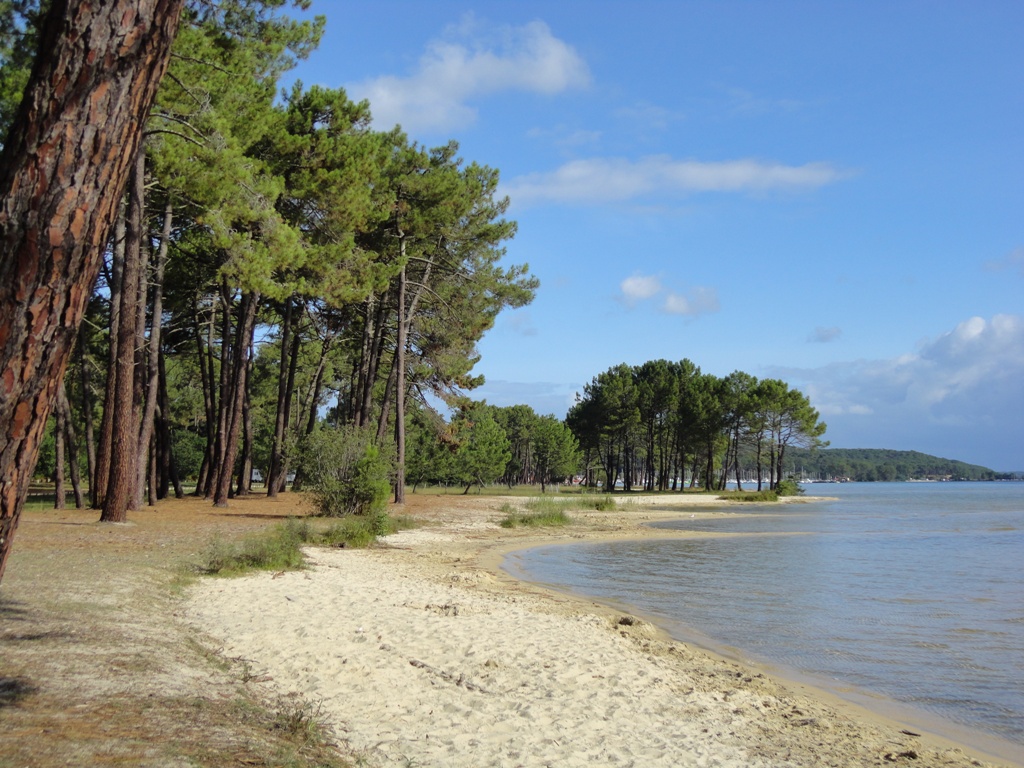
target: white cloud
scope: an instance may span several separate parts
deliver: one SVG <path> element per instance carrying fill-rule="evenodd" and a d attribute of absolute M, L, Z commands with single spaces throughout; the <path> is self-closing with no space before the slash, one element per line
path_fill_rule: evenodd
<path fill-rule="evenodd" d="M 624 298 L 627 303 L 632 304 L 639 301 L 650 299 L 659 293 L 662 289 L 660 278 L 656 276 L 633 276 L 621 281 L 620 288 Z"/>
<path fill-rule="evenodd" d="M 405 131 L 447 131 L 474 123 L 478 112 L 470 102 L 474 99 L 502 91 L 522 91 L 551 95 L 590 84 L 590 75 L 586 63 L 570 45 L 555 37 L 545 23 L 537 20 L 524 26 L 484 30 L 470 17 L 460 28 L 451 31 L 455 40 L 436 40 L 430 43 L 413 73 L 405 77 L 383 76 L 346 86 L 350 96 L 369 99 L 375 123 L 385 128 L 400 123 Z"/>
<path fill-rule="evenodd" d="M 959 324 L 952 330 L 922 345 L 917 351 L 887 360 L 865 360 L 837 363 L 814 370 L 779 370 L 772 374 L 800 384 L 829 425 L 828 438 L 841 447 L 882 447 L 912 449 L 973 462 L 1003 470 L 1024 469 L 1024 327 L 1024 316 L 1002 314 L 989 320 L 976 316 Z"/>
<path fill-rule="evenodd" d="M 665 300 L 663 308 L 667 313 L 693 317 L 718 312 L 720 308 L 719 300 L 716 289 L 707 287 L 695 287 L 686 295 L 674 293 L 669 293 Z"/>
<path fill-rule="evenodd" d="M 828 343 L 834 341 L 840 337 L 842 333 L 841 329 L 837 327 L 819 327 L 808 337 L 808 341 L 814 343 Z"/>
<path fill-rule="evenodd" d="M 621 301 L 631 307 L 642 301 L 650 300 L 660 295 L 665 295 L 661 305 L 661 310 L 669 314 L 694 317 L 719 311 L 720 307 L 717 290 L 711 287 L 693 287 L 685 294 L 665 289 L 660 277 L 652 275 L 635 275 L 625 279 L 620 283 Z"/>
<path fill-rule="evenodd" d="M 828 163 L 818 162 L 795 166 L 749 159 L 715 162 L 705 162 L 694 160 L 677 160 L 665 155 L 645 157 L 635 161 L 622 158 L 596 158 L 571 161 L 552 172 L 527 174 L 512 180 L 502 193 L 510 195 L 516 204 L 551 202 L 597 204 L 626 201 L 656 194 L 686 194 L 702 192 L 745 192 L 796 191 L 816 188 L 833 183 L 849 175 Z"/>

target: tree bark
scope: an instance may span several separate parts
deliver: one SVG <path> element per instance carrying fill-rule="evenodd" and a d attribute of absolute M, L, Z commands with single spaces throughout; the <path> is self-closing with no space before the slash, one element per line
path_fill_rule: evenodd
<path fill-rule="evenodd" d="M 242 407 L 245 389 L 247 385 L 247 372 L 246 357 L 253 333 L 257 306 L 259 302 L 259 294 L 255 292 L 243 294 L 240 309 L 241 316 L 238 325 L 232 358 L 229 384 L 225 391 L 227 395 L 222 402 L 222 411 L 225 415 L 226 428 L 223 437 L 223 451 L 215 485 L 213 501 L 215 506 L 222 507 L 227 505 L 234 465 L 238 450 L 238 441 L 242 417 Z M 222 365 L 227 365 L 227 361 L 222 361 Z"/>
<path fill-rule="evenodd" d="M 395 362 L 397 375 L 395 393 L 395 407 L 396 470 L 394 486 L 394 504 L 405 504 L 405 442 L 406 432 L 405 428 L 406 346 L 409 324 L 409 319 L 406 315 L 405 303 L 407 274 L 404 263 L 399 276 L 398 315 L 398 333 Z M 405 238 L 400 235 L 400 259 L 405 262 Z"/>
<path fill-rule="evenodd" d="M 242 447 L 240 459 L 240 469 L 236 484 L 236 496 L 244 496 L 251 494 L 251 485 L 253 465 L 252 457 L 253 439 L 253 424 L 250 391 L 248 384 L 243 391 L 242 420 Z M 251 380 L 253 371 L 254 357 L 253 346 L 251 341 L 247 348 L 246 363 L 246 381 Z"/>
<path fill-rule="evenodd" d="M 227 435 L 234 406 L 235 400 L 229 396 L 236 357 L 242 355 L 237 346 L 241 343 L 240 322 L 234 326 L 234 335 L 238 337 L 232 347 L 232 312 L 234 301 L 234 293 L 224 282 L 220 287 L 220 301 L 222 314 L 218 395 L 218 406 L 215 437 L 210 470 L 204 490 L 204 497 L 211 500 L 216 496 L 224 466 L 226 453 L 228 448 Z M 230 475 L 233 470 L 228 469 L 226 474 Z M 210 359 L 210 370 L 214 362 Z M 209 350 L 212 355 L 212 343 Z M 245 294 L 241 301 L 245 302 Z M 243 310 L 239 307 L 239 314 Z"/>
<path fill-rule="evenodd" d="M 1 579 L 38 455 L 39 444 L 100 264 L 103 249 L 141 140 L 141 130 L 166 67 L 183 0 L 109 0 L 103 4 L 81 0 L 55 0 L 42 27 L 39 54 L 23 99 L 8 134 L 0 161 L 0 406 L 0 570 Z"/>
<path fill-rule="evenodd" d="M 125 252 L 120 295 L 120 319 L 117 337 L 117 355 L 111 366 L 114 394 L 109 478 L 100 518 L 101 522 L 126 522 L 129 505 L 133 503 L 136 480 L 136 469 L 140 459 L 138 455 L 138 413 L 136 397 L 136 342 L 138 333 L 137 308 L 142 265 L 141 256 L 143 234 L 144 154 L 140 146 L 129 186 L 129 207 L 127 217 Z"/>
<path fill-rule="evenodd" d="M 290 296 L 286 301 L 282 327 L 281 347 L 279 360 L 277 401 L 275 427 L 271 451 L 271 458 L 266 480 L 266 493 L 269 498 L 277 497 L 279 481 L 283 460 L 283 450 L 286 425 L 285 406 L 287 382 L 288 353 L 290 346 L 290 338 L 292 330 L 292 316 L 294 301 Z"/>
<path fill-rule="evenodd" d="M 202 328 L 200 324 L 198 306 L 196 306 L 194 326 L 204 403 L 206 442 L 203 459 L 200 468 L 194 493 L 199 496 L 205 495 L 208 487 L 208 480 L 213 462 L 216 434 L 216 418 L 217 410 L 213 385 L 212 355 L 207 351 L 212 344 L 214 313 L 212 309 L 206 323 L 207 341 L 204 345 Z"/>
<path fill-rule="evenodd" d="M 284 427 L 283 440 L 287 439 L 288 430 L 292 420 L 291 415 L 299 356 L 301 348 L 301 336 L 298 325 L 298 320 L 296 317 L 293 331 L 283 407 L 284 411 Z M 284 492 L 286 488 L 289 469 L 287 452 L 283 452 L 278 483 L 278 492 Z"/>
<path fill-rule="evenodd" d="M 55 422 L 54 432 L 55 442 L 54 500 L 54 508 L 63 510 L 66 505 L 66 492 L 64 483 L 65 473 L 64 417 L 63 411 L 58 408 L 54 410 Z"/>
<path fill-rule="evenodd" d="M 159 356 L 161 339 L 163 287 L 164 277 L 172 225 L 173 207 L 169 199 L 165 207 L 160 246 L 157 252 L 154 274 L 154 288 L 153 305 L 147 364 L 148 380 L 145 390 L 146 396 L 138 438 L 138 452 L 139 460 L 133 508 L 138 508 L 142 505 L 145 474 L 148 467 L 145 457 L 150 448 L 155 427 L 155 417 L 159 392 Z M 155 500 L 151 495 L 155 489 L 151 489 L 150 506 Z"/>
<path fill-rule="evenodd" d="M 85 355 L 85 335 L 80 332 L 78 345 L 81 368 L 82 406 L 87 462 L 87 473 L 90 483 L 95 476 L 96 456 L 92 414 L 93 416 L 92 406 L 91 377 L 89 371 L 89 365 Z"/>
<path fill-rule="evenodd" d="M 91 498 L 93 508 L 102 508 L 104 503 L 109 480 L 113 429 L 113 420 L 116 386 L 117 341 L 119 332 L 121 314 L 120 310 L 123 269 L 125 254 L 126 226 L 124 205 L 120 205 L 115 226 L 111 268 L 109 277 L 110 299 L 109 342 L 107 374 L 103 400 L 103 407 L 100 425 L 100 435 L 97 459 L 91 479 Z"/>
<path fill-rule="evenodd" d="M 78 449 L 77 436 L 75 431 L 72 412 L 63 381 L 58 391 L 58 399 L 56 405 L 56 412 L 62 416 L 63 424 L 63 431 L 76 509 L 84 509 L 84 502 L 78 458 Z"/>
<path fill-rule="evenodd" d="M 158 361 L 159 371 L 160 414 L 159 425 L 159 431 L 164 448 L 163 453 L 164 467 L 162 471 L 166 477 L 160 481 L 164 486 L 160 497 L 167 497 L 166 483 L 174 487 L 175 497 L 179 499 L 183 498 L 184 494 L 174 452 L 169 416 L 171 410 L 167 386 L 167 377 L 163 352 L 161 351 Z"/>

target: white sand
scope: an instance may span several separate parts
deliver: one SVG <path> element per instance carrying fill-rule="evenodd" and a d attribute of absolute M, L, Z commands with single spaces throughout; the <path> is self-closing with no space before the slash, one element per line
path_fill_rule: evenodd
<path fill-rule="evenodd" d="M 224 656 L 247 660 L 265 688 L 321 703 L 323 715 L 365 764 L 376 766 L 661 766 L 978 765 L 966 753 L 900 732 L 900 725 L 872 721 L 776 682 L 753 670 L 668 640 L 642 621 L 620 626 L 621 614 L 515 582 L 492 571 L 496 547 L 515 543 L 493 523 L 494 508 L 471 513 L 456 509 L 442 528 L 415 530 L 390 537 L 391 548 L 365 551 L 309 549 L 310 571 L 201 582 L 189 601 L 189 622 L 221 644 Z"/>

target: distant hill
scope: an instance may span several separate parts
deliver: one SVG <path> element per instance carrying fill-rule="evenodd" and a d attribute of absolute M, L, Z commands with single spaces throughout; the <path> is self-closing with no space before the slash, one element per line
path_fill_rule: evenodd
<path fill-rule="evenodd" d="M 954 480 L 988 480 L 1003 479 L 1002 475 L 988 468 L 959 461 L 941 458 L 914 451 L 903 451 L 880 449 L 790 449 L 786 455 L 786 472 L 801 478 L 821 480 L 844 479 L 855 481 Z"/>

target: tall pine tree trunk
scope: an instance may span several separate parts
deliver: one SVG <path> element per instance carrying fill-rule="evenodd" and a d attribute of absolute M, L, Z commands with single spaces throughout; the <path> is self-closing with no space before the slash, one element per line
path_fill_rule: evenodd
<path fill-rule="evenodd" d="M 110 285 L 110 307 L 108 360 L 106 382 L 104 393 L 97 458 L 91 480 L 92 507 L 97 508 L 103 507 L 109 480 L 113 432 L 113 421 L 116 386 L 116 373 L 117 347 L 121 317 L 121 293 L 123 282 L 123 270 L 125 255 L 126 232 L 125 207 L 121 204 L 114 231 Z"/>
<path fill-rule="evenodd" d="M 63 381 L 58 391 L 58 397 L 55 410 L 62 415 L 64 437 L 69 468 L 76 509 L 84 509 L 84 502 L 78 458 L 78 445 L 70 403 L 68 399 Z"/>
<path fill-rule="evenodd" d="M 111 435 L 110 472 L 100 521 L 120 523 L 126 521 L 128 508 L 133 503 L 138 457 L 138 413 L 136 397 L 136 341 L 138 333 L 138 303 L 140 291 L 144 221 L 143 213 L 145 156 L 140 145 L 129 186 L 125 252 L 120 295 L 120 318 L 117 340 L 117 357 L 112 363 L 114 397 Z"/>
<path fill-rule="evenodd" d="M 270 464 L 266 480 L 266 488 L 267 496 L 272 498 L 278 495 L 279 478 L 282 473 L 284 442 L 286 426 L 285 405 L 287 386 L 288 353 L 290 346 L 290 339 L 292 327 L 293 298 L 289 297 L 286 301 L 282 327 L 281 347 L 279 360 L 278 381 L 278 390 L 276 410 L 275 428 L 271 450 Z"/>
<path fill-rule="evenodd" d="M 64 484 L 65 472 L 64 414 L 60 408 L 54 408 L 55 424 L 54 430 L 55 444 L 54 497 L 54 508 L 63 510 L 66 505 L 66 492 Z"/>
<path fill-rule="evenodd" d="M 395 385 L 396 418 L 395 423 L 396 455 L 396 470 L 394 488 L 394 504 L 403 504 L 405 500 L 405 429 L 406 347 L 409 323 L 405 308 L 407 275 L 405 265 L 405 238 L 400 236 L 400 258 L 404 262 L 399 276 L 398 317 L 398 337 L 396 345 L 396 359 L 395 363 L 397 375 Z"/>
<path fill-rule="evenodd" d="M 251 493 L 251 485 L 253 466 L 252 454 L 253 442 L 253 424 L 250 393 L 250 389 L 247 385 L 243 392 L 242 423 L 242 433 L 240 467 L 236 485 L 236 496 L 243 496 Z M 254 355 L 251 342 L 247 351 L 246 378 L 247 382 L 252 378 Z"/>
<path fill-rule="evenodd" d="M 164 276 L 172 225 L 172 202 L 168 200 L 165 207 L 160 246 L 157 252 L 154 273 L 154 289 L 152 317 L 146 369 L 148 376 L 145 388 L 146 397 L 142 412 L 142 417 L 137 444 L 139 461 L 133 508 L 138 508 L 142 506 L 145 475 L 150 463 L 145 460 L 150 448 L 155 427 L 155 417 L 159 392 L 159 358 L 161 338 L 163 288 Z M 151 489 L 150 505 L 154 502 Z"/>
<path fill-rule="evenodd" d="M 231 370 L 225 397 L 226 403 L 222 408 L 226 426 L 223 437 L 223 449 L 214 487 L 213 501 L 215 506 L 222 507 L 227 506 L 234 465 L 238 452 L 238 446 L 242 417 L 242 408 L 245 389 L 247 385 L 247 366 L 246 361 L 247 351 L 252 341 L 259 293 L 243 293 L 239 309 L 240 315 L 231 361 L 222 361 L 222 366 L 227 366 L 229 362 Z"/>
<path fill-rule="evenodd" d="M 169 416 L 171 411 L 167 386 L 167 377 L 164 356 L 161 349 L 158 361 L 159 371 L 159 385 L 160 405 L 159 432 L 162 445 L 161 490 L 160 497 L 164 499 L 167 495 L 167 485 L 173 486 L 176 498 L 181 499 L 184 495 L 174 451 Z"/>
<path fill-rule="evenodd" d="M 204 494 L 205 498 L 212 499 L 216 497 L 224 469 L 228 443 L 227 433 L 230 427 L 230 419 L 233 412 L 235 400 L 229 393 L 234 374 L 235 356 L 242 356 L 239 349 L 240 337 L 235 339 L 232 347 L 233 336 L 237 336 L 240 331 L 241 322 L 235 324 L 233 335 L 232 314 L 234 295 L 225 282 L 220 286 L 221 324 L 220 356 L 218 394 L 218 408 L 212 461 Z M 238 310 L 241 314 L 245 299 L 244 293 Z M 233 469 L 229 468 L 226 472 L 230 476 Z M 213 366 L 211 358 L 210 365 L 211 371 Z M 210 349 L 212 355 L 212 343 Z"/>
<path fill-rule="evenodd" d="M 285 391 L 285 396 L 283 405 L 284 411 L 284 439 L 286 439 L 292 420 L 291 416 L 299 356 L 301 348 L 301 336 L 298 325 L 298 318 L 295 319 L 296 326 L 293 330 L 291 347 Z M 283 457 L 277 491 L 282 492 L 286 491 L 287 479 L 289 469 L 287 452 Z"/>
<path fill-rule="evenodd" d="M 167 64 L 183 0 L 110 0 L 100 3 L 77 0 L 54 0 L 40 32 L 40 53 L 0 156 L 0 401 L 0 573 L 1 579 L 38 455 L 38 447 L 99 267 L 102 253 L 141 138 L 141 130 Z"/>
<path fill-rule="evenodd" d="M 198 305 L 195 312 L 195 322 L 194 326 L 204 403 L 206 443 L 195 490 L 195 495 L 204 496 L 208 488 L 210 471 L 213 464 L 217 410 L 213 385 L 212 355 L 207 352 L 212 344 L 214 317 L 212 309 L 205 324 L 207 340 L 204 344 L 203 329 L 199 320 Z"/>

